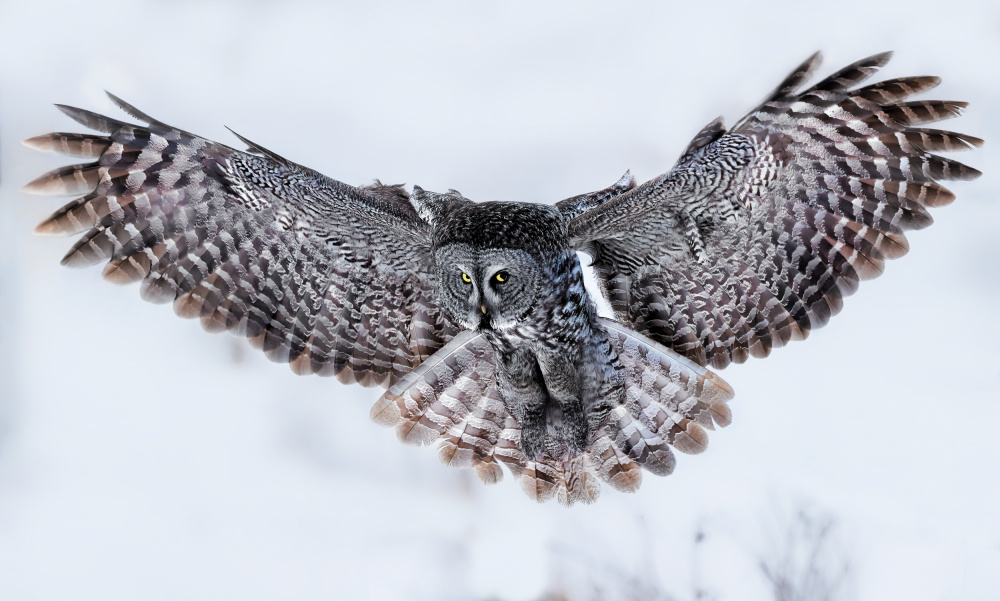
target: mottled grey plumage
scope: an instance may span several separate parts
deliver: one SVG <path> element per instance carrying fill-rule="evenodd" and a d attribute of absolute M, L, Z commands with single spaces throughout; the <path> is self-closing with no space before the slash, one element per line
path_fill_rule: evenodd
<path fill-rule="evenodd" d="M 30 146 L 95 160 L 49 172 L 26 186 L 33 193 L 84 194 L 38 226 L 41 233 L 85 233 L 65 257 L 64 265 L 87 265 L 108 260 L 103 276 L 118 283 L 141 280 L 144 299 L 173 303 L 178 315 L 200 318 L 207 329 L 243 334 L 275 361 L 288 361 L 296 372 L 335 375 L 342 381 L 389 387 L 372 409 L 373 420 L 396 428 L 401 440 L 421 444 L 437 441 L 442 462 L 473 469 L 483 482 L 497 482 L 505 464 L 532 498 L 591 502 L 598 497 L 600 479 L 620 490 L 636 490 L 642 469 L 668 475 L 675 465 L 671 449 L 700 453 L 708 442 L 704 428 L 729 424 L 730 387 L 704 366 L 721 367 L 761 355 L 826 323 L 861 280 L 880 274 L 885 260 L 907 252 L 903 231 L 930 224 L 927 208 L 955 198 L 934 180 L 974 178 L 978 171 L 930 153 L 979 146 L 981 139 L 912 126 L 957 115 L 965 103 L 904 100 L 939 83 L 932 76 L 892 80 L 851 90 L 889 60 L 888 52 L 850 65 L 805 91 L 797 92 L 819 63 L 818 54 L 804 63 L 754 110 L 727 131 L 718 118 L 700 131 L 670 172 L 638 186 L 629 172 L 609 188 L 548 205 L 503 202 L 474 203 L 453 190 L 443 194 L 394 186 L 352 187 L 295 164 L 241 137 L 250 150 L 242 152 L 165 125 L 112 96 L 123 110 L 147 125 L 128 124 L 76 108 L 59 106 L 69 117 L 108 136 L 57 133 L 26 140 Z M 616 321 L 601 318 L 585 289 L 577 250 L 589 254 Z"/>
<path fill-rule="evenodd" d="M 930 152 L 960 150 L 981 145 L 982 140 L 961 134 L 911 126 L 956 116 L 967 103 L 938 101 L 900 102 L 939 83 L 938 77 L 919 77 L 891 80 L 850 91 L 888 61 L 889 52 L 850 65 L 802 93 L 796 92 L 820 62 L 817 53 L 797 69 L 760 105 L 724 134 L 717 121 L 705 127 L 672 170 L 575 218 L 570 227 L 571 241 L 591 255 L 600 280 L 618 320 L 698 362 L 718 368 L 756 356 L 766 356 L 770 350 L 825 324 L 842 307 L 842 298 L 856 290 L 859 281 L 881 274 L 885 260 L 901 256 L 908 248 L 902 232 L 931 224 L 926 208 L 949 203 L 955 197 L 934 180 L 976 178 L 980 172 Z"/>

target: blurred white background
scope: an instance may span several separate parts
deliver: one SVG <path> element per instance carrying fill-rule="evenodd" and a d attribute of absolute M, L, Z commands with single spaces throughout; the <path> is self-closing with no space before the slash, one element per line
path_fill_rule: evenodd
<path fill-rule="evenodd" d="M 762 599 L 774 598 L 757 562 L 784 552 L 782 529 L 802 506 L 836 521 L 837 553 L 850 567 L 839 593 L 844 600 L 994 600 L 1000 597 L 1000 327 L 997 322 L 1000 143 L 1000 6 L 995 2 L 706 3 L 703 7 L 662 2 L 346 3 L 312 2 L 17 2 L 2 0 L 0 15 L 0 599 L 537 599 L 547 594 L 597 598 Z M 34 237 L 31 228 L 62 202 L 20 194 L 19 186 L 67 159 L 30 152 L 19 140 L 49 131 L 81 129 L 51 106 L 55 101 L 119 115 L 102 92 L 109 89 L 160 120 L 238 146 L 223 124 L 288 157 L 348 183 L 405 182 L 436 190 L 457 189 L 470 198 L 548 202 L 606 186 L 630 167 L 641 181 L 667 171 L 697 129 L 721 113 L 732 123 L 817 48 L 827 56 L 823 74 L 876 51 L 897 51 L 882 76 L 940 74 L 945 83 L 926 97 L 971 101 L 967 116 L 941 126 L 986 138 L 985 148 L 956 157 L 985 172 L 980 180 L 950 184 L 959 200 L 934 212 L 935 226 L 909 235 L 912 251 L 848 301 L 841 315 L 803 342 L 722 373 L 736 390 L 733 426 L 715 433 L 705 455 L 681 456 L 674 476 L 646 478 L 637 495 L 605 488 L 597 505 L 568 508 L 529 501 L 509 477 L 493 488 L 440 465 L 433 450 L 408 447 L 367 418 L 379 391 L 294 375 L 228 335 L 210 335 L 163 307 L 141 303 L 136 286 L 121 288 L 102 282 L 97 268 L 75 272 L 57 264 L 72 241 Z"/>

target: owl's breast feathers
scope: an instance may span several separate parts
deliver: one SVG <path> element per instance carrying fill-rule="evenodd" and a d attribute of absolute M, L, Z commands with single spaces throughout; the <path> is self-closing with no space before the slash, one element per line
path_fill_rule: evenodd
<path fill-rule="evenodd" d="M 508 328 L 482 330 L 484 337 L 494 349 L 498 390 L 509 411 L 521 419 L 522 449 L 528 457 L 537 458 L 544 452 L 553 457 L 568 457 L 583 451 L 590 442 L 589 438 L 608 411 L 608 407 L 621 396 L 621 368 L 597 319 L 596 307 L 586 294 L 579 258 L 568 247 L 559 252 L 541 256 L 542 284 L 532 308 L 519 322 Z"/>

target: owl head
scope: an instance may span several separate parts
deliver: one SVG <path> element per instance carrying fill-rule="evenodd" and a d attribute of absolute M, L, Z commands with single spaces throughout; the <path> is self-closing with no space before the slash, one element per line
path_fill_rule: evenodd
<path fill-rule="evenodd" d="M 438 222 L 434 238 L 434 255 L 436 278 L 436 296 L 454 321 L 469 329 L 504 330 L 524 321 L 544 302 L 549 292 L 546 266 L 570 253 L 564 219 L 555 207 L 523 203 L 487 202 L 458 206 Z"/>

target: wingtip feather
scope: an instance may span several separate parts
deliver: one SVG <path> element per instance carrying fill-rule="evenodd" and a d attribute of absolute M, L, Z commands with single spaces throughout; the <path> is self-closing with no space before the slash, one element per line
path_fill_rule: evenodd
<path fill-rule="evenodd" d="M 878 67 L 883 67 L 894 57 L 894 50 L 890 50 L 879 53 L 877 53 L 864 60 L 867 62 Z"/>
<path fill-rule="evenodd" d="M 55 216 L 50 216 L 35 227 L 33 231 L 35 235 L 56 237 L 69 234 L 76 233 L 75 229 L 68 228 L 63 221 L 55 218 Z"/>
<path fill-rule="evenodd" d="M 112 102 L 120 109 L 134 118 L 135 118 L 148 124 L 160 123 L 158 121 L 117 96 L 106 90 L 105 93 Z"/>
<path fill-rule="evenodd" d="M 51 140 L 50 134 L 42 134 L 44 135 L 34 136 L 21 141 L 22 145 L 40 152 L 50 152 L 52 149 L 50 140 Z"/>
<path fill-rule="evenodd" d="M 61 104 L 55 104 L 56 108 L 75 121 L 86 127 L 106 133 L 112 133 L 128 124 L 99 114 L 91 111 Z"/>

